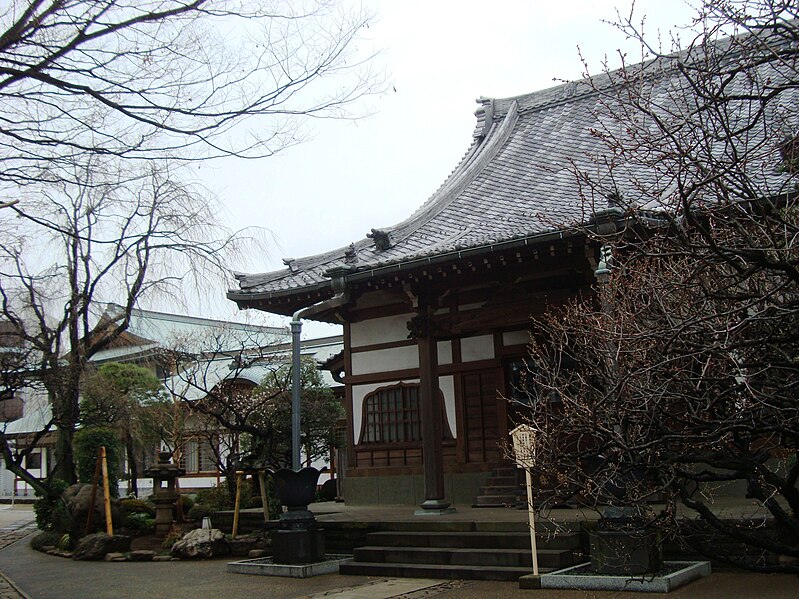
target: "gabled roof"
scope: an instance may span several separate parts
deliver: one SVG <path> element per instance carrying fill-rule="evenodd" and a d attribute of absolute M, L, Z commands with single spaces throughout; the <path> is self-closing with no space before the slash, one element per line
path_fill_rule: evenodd
<path fill-rule="evenodd" d="M 628 199 L 636 196 L 636 189 L 625 189 L 624 164 L 617 166 L 613 178 L 603 172 L 595 157 L 608 152 L 593 131 L 611 128 L 618 125 L 606 116 L 605 103 L 612 100 L 612 93 L 603 93 L 621 81 L 620 71 L 511 98 L 478 100 L 477 123 L 470 148 L 443 185 L 408 219 L 392 227 L 376 230 L 347 247 L 287 262 L 287 269 L 261 274 L 236 275 L 240 286 L 227 294 L 242 307 L 259 306 L 281 313 L 302 304 L 307 305 L 332 295 L 332 278 L 343 276 L 353 281 L 373 273 L 412 266 L 427 261 L 459 257 L 464 253 L 487 251 L 498 246 L 566 235 L 591 220 L 594 200 L 597 211 L 609 208 L 608 195 L 618 192 Z M 651 96 L 658 105 L 669 106 L 679 94 L 689 93 L 673 64 L 676 55 L 638 65 L 651 81 Z M 574 172 L 591 172 L 602 184 L 599 189 L 583 187 Z M 645 180 L 655 175 L 639 168 L 630 179 Z M 278 308 L 276 300 L 295 297 L 296 301 Z M 642 209 L 655 210 L 659 207 L 641 205 Z M 730 38 L 718 44 L 730 44 Z"/>

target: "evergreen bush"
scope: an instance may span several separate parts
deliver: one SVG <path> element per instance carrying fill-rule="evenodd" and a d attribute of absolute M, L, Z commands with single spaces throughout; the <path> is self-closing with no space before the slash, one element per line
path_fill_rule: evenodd
<path fill-rule="evenodd" d="M 42 497 L 37 491 L 37 499 L 33 505 L 36 518 L 37 526 L 40 530 L 47 531 L 54 531 L 58 533 L 62 533 L 71 530 L 71 517 L 67 508 L 61 497 L 63 493 L 69 486 L 66 481 L 59 479 L 53 479 L 51 485 L 51 494 Z"/>
<path fill-rule="evenodd" d="M 110 491 L 111 496 L 118 497 L 118 486 L 120 467 L 120 445 L 117 432 L 105 427 L 88 427 L 79 430 L 74 434 L 73 446 L 80 482 L 91 484 L 93 481 L 100 447 L 104 446 L 106 450 L 106 458 Z"/>

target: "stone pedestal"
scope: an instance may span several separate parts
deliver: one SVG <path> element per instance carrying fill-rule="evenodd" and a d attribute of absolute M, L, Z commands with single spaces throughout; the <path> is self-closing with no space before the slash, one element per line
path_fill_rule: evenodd
<path fill-rule="evenodd" d="M 274 562 L 280 564 L 301 564 L 317 562 L 325 560 L 325 548 L 324 529 L 307 529 L 305 530 L 277 530 L 272 533 L 272 549 Z"/>
<path fill-rule="evenodd" d="M 662 567 L 663 562 L 662 551 L 659 533 L 643 530 L 625 530 L 600 530 L 590 533 L 591 569 L 598 574 L 638 576 L 658 572 Z"/>
<path fill-rule="evenodd" d="M 275 564 L 304 564 L 323 561 L 325 556 L 324 531 L 318 528 L 314 515 L 306 507 L 313 501 L 316 491 L 316 485 L 320 472 L 313 468 L 305 468 L 299 471 L 283 469 L 273 473 L 277 495 L 286 510 L 280 517 L 280 529 L 273 532 L 271 538 L 272 542 L 273 560 Z"/>

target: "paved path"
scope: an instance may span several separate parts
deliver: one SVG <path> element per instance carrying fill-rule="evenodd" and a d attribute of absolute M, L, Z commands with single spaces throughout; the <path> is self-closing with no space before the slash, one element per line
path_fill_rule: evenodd
<path fill-rule="evenodd" d="M 200 597 L 223 597 L 227 599 L 386 599 L 524 599 L 797 599 L 799 595 L 799 577 L 792 575 L 763 575 L 735 572 L 717 573 L 666 595 L 617 592 L 520 590 L 517 583 L 508 582 L 460 581 L 382 578 L 330 575 L 306 579 L 293 579 L 227 574 L 225 560 L 148 563 L 77 562 L 32 551 L 27 541 L 15 542 L 31 531 L 33 515 L 30 509 L 12 510 L 0 505 L 0 599 L 196 599 Z"/>
<path fill-rule="evenodd" d="M 34 514 L 30 506 L 10 506 L 2 505 L 0 509 L 0 550 L 28 536 L 36 527 Z M 0 599 L 28 599 L 26 595 L 21 592 L 12 581 L 7 578 L 2 571 L 3 563 L 0 559 Z"/>

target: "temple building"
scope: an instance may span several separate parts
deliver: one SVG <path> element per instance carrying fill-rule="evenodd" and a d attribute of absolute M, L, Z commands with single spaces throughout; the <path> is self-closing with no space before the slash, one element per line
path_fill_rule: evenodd
<path fill-rule="evenodd" d="M 227 295 L 241 307 L 344 325 L 344 351 L 339 364 L 346 387 L 347 445 L 342 494 L 349 503 L 415 503 L 434 513 L 452 504 L 472 505 L 492 470 L 505 462 L 503 447 L 528 397 L 517 386 L 530 335 L 531 318 L 579 294 L 591 292 L 601 251 L 577 226 L 609 220 L 617 211 L 606 197 L 599 195 L 598 210 L 586 215 L 586 190 L 581 189 L 575 169 L 593 167 L 589 152 L 600 147 L 590 132 L 599 98 L 593 83 L 570 83 L 528 95 L 505 99 L 480 99 L 472 144 L 458 166 L 429 200 L 408 219 L 390 228 L 374 229 L 362 239 L 335 251 L 286 262 L 286 268 L 276 272 L 239 276 L 239 287 Z"/>

